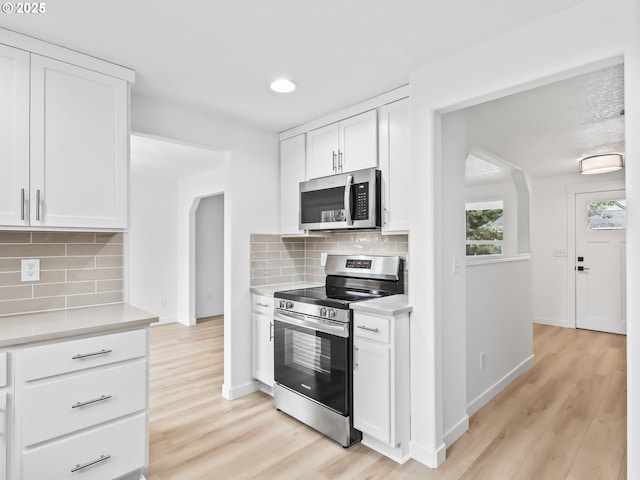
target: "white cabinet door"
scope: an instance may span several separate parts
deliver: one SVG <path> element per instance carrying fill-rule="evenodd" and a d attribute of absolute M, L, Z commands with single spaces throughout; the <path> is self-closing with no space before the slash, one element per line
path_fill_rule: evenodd
<path fill-rule="evenodd" d="M 354 403 L 354 427 L 359 430 L 386 443 L 390 443 L 391 419 L 391 397 L 393 393 L 391 387 L 391 347 L 387 345 L 381 345 L 355 338 L 354 343 L 354 375 L 353 379 L 354 385 L 353 393 Z"/>
<path fill-rule="evenodd" d="M 340 138 L 340 145 L 338 163 L 338 169 L 340 173 L 370 168 L 374 168 L 378 166 L 377 137 L 377 111 L 373 110 L 349 118 L 339 122 Z"/>
<path fill-rule="evenodd" d="M 1 45 L 0 46 L 0 224 L 13 226 L 28 225 L 29 220 L 26 205 L 29 193 L 29 53 L 24 51 Z"/>
<path fill-rule="evenodd" d="M 404 99 L 385 106 L 380 109 L 380 168 L 382 177 L 383 193 L 382 233 L 406 233 L 409 229 L 409 194 L 407 186 L 410 182 L 410 131 L 411 127 L 410 118 L 410 106 L 409 99 Z"/>
<path fill-rule="evenodd" d="M 305 180 L 305 135 L 302 134 L 297 136 L 281 141 L 280 145 L 281 175 L 281 194 L 280 203 L 281 207 L 280 211 L 281 219 L 281 234 L 296 234 L 305 232 L 299 229 L 299 183 Z"/>
<path fill-rule="evenodd" d="M 369 168 L 374 168 L 378 166 L 377 146 L 377 110 L 372 110 L 311 131 L 307 133 L 307 164 L 306 178 L 310 179 Z"/>
<path fill-rule="evenodd" d="M 128 94 L 126 81 L 44 57 L 32 54 L 31 67 L 31 187 L 30 216 L 32 226 L 107 228 L 126 228 L 128 132 Z"/>
<path fill-rule="evenodd" d="M 261 313 L 253 312 L 254 330 L 255 334 L 254 351 L 254 378 L 273 388 L 274 378 L 274 368 L 273 323 L 273 317 Z"/>
<path fill-rule="evenodd" d="M 339 135 L 339 127 L 337 123 L 334 123 L 307 133 L 307 148 L 306 171 L 306 179 L 318 178 L 331 175 L 338 173 Z"/>

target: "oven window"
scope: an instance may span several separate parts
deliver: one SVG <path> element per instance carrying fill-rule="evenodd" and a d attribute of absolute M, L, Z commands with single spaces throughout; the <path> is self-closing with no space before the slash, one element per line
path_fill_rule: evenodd
<path fill-rule="evenodd" d="M 344 415 L 350 414 L 351 382 L 351 351 L 349 339 L 281 321 L 276 319 L 274 323 L 274 376 L 276 382 L 302 394 Z"/>
<path fill-rule="evenodd" d="M 296 330 L 289 329 L 285 331 L 286 338 L 285 342 L 292 347 L 285 350 L 285 355 L 287 356 L 286 363 L 300 369 L 309 375 L 325 375 L 325 380 L 327 380 L 326 376 L 330 375 L 331 343 L 328 339 L 310 335 Z"/>

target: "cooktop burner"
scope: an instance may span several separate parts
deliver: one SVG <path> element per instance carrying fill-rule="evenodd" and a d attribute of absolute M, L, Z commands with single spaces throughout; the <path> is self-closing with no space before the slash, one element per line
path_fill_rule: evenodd
<path fill-rule="evenodd" d="M 284 291 L 280 291 L 275 294 L 276 298 L 332 307 L 344 309 L 349 309 L 349 303 L 380 297 L 384 295 L 379 293 L 365 292 L 353 290 L 333 289 L 323 286 L 308 288 Z"/>

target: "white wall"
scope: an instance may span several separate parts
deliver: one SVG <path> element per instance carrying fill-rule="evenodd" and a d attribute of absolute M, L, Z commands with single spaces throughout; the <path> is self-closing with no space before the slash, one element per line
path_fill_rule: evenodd
<path fill-rule="evenodd" d="M 570 294 L 568 286 L 574 279 L 571 269 L 574 264 L 573 259 L 566 256 L 558 256 L 561 250 L 570 254 L 569 237 L 573 225 L 569 225 L 568 199 L 574 189 L 588 190 L 592 188 L 597 190 L 603 181 L 617 181 L 624 184 L 624 171 L 604 175 L 592 176 L 585 176 L 578 174 L 564 176 L 535 178 L 532 182 L 532 256 L 533 322 L 564 327 L 575 327 L 575 316 L 570 313 L 574 311 L 569 304 L 575 298 Z"/>
<path fill-rule="evenodd" d="M 442 117 L 442 160 L 439 173 L 441 180 L 437 185 L 436 195 L 441 206 L 441 214 L 438 218 L 437 237 L 437 248 L 444 260 L 437 275 L 436 289 L 436 298 L 442 299 L 438 305 L 439 310 L 437 314 L 442 320 L 442 336 L 449 339 L 455 347 L 442 350 L 442 362 L 449 374 L 443 378 L 443 398 L 448 399 L 443 404 L 443 433 L 445 442 L 449 445 L 468 429 L 467 402 L 467 395 L 458 395 L 458 378 L 466 378 L 466 352 L 467 334 L 465 300 L 466 295 L 465 242 L 466 232 L 465 209 L 465 160 L 468 154 L 466 113 L 463 111 L 451 113 Z"/>
<path fill-rule="evenodd" d="M 176 288 L 177 266 L 176 256 L 177 246 L 177 232 L 175 226 L 177 215 L 177 184 L 174 180 L 154 178 L 132 174 L 130 180 L 130 228 L 127 240 L 128 250 L 128 282 L 129 288 L 128 301 L 138 307 L 158 315 L 161 322 L 172 322 L 177 320 L 177 303 Z"/>
<path fill-rule="evenodd" d="M 224 222 L 225 237 L 224 354 L 224 374 L 223 395 L 227 398 L 234 398 L 258 389 L 251 377 L 251 303 L 249 287 L 250 257 L 250 232 L 275 233 L 279 232 L 279 136 L 274 132 L 267 132 L 227 118 L 213 116 L 208 113 L 188 109 L 159 100 L 136 95 L 134 89 L 132 100 L 132 130 L 138 132 L 228 152 L 224 168 L 225 185 Z"/>
<path fill-rule="evenodd" d="M 440 299 L 435 296 L 436 273 L 449 261 L 436 246 L 438 216 L 442 207 L 435 196 L 439 179 L 437 165 L 442 164 L 439 130 L 440 114 L 578 74 L 609 63 L 612 58 L 624 56 L 625 68 L 626 157 L 627 199 L 630 206 L 640 201 L 640 170 L 635 159 L 640 158 L 640 138 L 632 133 L 640 129 L 640 50 L 640 3 L 634 0 L 586 0 L 572 8 L 522 27 L 415 71 L 411 76 L 412 120 L 412 154 L 411 158 L 412 226 L 409 244 L 411 267 L 410 300 L 413 306 L 411 349 L 412 375 L 411 456 L 428 465 L 437 466 L 446 458 L 443 431 L 443 404 L 450 400 L 439 395 L 443 390 L 443 381 L 450 373 L 442 358 L 443 351 L 465 355 L 459 342 L 443 336 L 443 320 L 439 315 Z M 635 406 L 640 405 L 640 329 L 636 322 L 630 322 L 628 332 L 628 448 L 631 453 L 640 449 L 640 410 Z M 640 214 L 630 209 L 627 239 L 630 246 L 640 243 Z M 448 379 L 450 395 L 466 395 L 466 377 Z M 640 314 L 640 298 L 628 295 L 628 318 L 638 318 Z M 628 478 L 640 478 L 640 457 L 629 455 Z M 629 271 L 628 290 L 634 292 L 640 290 L 640 272 Z M 638 249 L 629 248 L 628 263 L 637 265 L 640 261 Z M 591 34 L 604 28 L 609 33 L 605 36 Z"/>
<path fill-rule="evenodd" d="M 466 273 L 467 339 L 467 384 L 468 414 L 472 415 L 530 366 L 533 360 L 531 288 L 531 262 L 527 259 L 486 264 L 468 264 Z"/>
<path fill-rule="evenodd" d="M 195 266 L 196 274 L 196 318 L 200 318 L 222 314 L 224 307 L 224 195 L 220 194 L 200 199 L 196 214 L 196 262 Z"/>

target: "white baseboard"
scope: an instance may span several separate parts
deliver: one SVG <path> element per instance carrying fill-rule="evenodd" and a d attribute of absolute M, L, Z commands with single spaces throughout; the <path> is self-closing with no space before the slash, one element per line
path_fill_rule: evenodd
<path fill-rule="evenodd" d="M 254 381 L 238 386 L 234 387 L 230 387 L 223 383 L 222 390 L 222 395 L 225 399 L 229 400 L 233 400 L 255 392 L 259 390 L 259 388 Z"/>
<path fill-rule="evenodd" d="M 438 468 L 444 461 L 446 457 L 446 447 L 444 443 L 434 450 L 418 444 L 414 441 L 410 441 L 409 445 L 411 458 L 431 468 Z"/>
<path fill-rule="evenodd" d="M 445 433 L 444 437 L 444 441 L 447 448 L 453 444 L 453 443 L 469 429 L 469 415 L 465 415 L 460 421 Z"/>
<path fill-rule="evenodd" d="M 533 323 L 542 324 L 552 326 L 567 328 L 575 328 L 574 324 L 569 324 L 564 320 L 533 316 Z"/>
<path fill-rule="evenodd" d="M 483 393 L 469 403 L 467 409 L 467 413 L 470 417 L 486 404 L 533 364 L 534 355 L 531 355 L 501 379 Z"/>
<path fill-rule="evenodd" d="M 363 432 L 362 444 L 395 461 L 400 464 L 406 463 L 411 457 L 409 453 L 409 447 L 408 442 L 402 442 L 399 446 L 395 447 L 391 446 L 364 433 Z"/>

